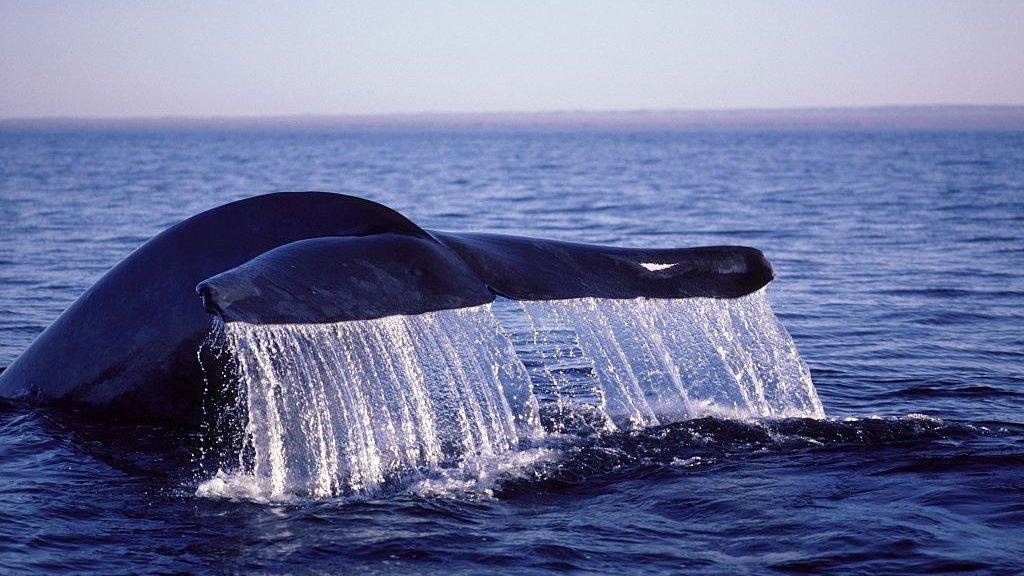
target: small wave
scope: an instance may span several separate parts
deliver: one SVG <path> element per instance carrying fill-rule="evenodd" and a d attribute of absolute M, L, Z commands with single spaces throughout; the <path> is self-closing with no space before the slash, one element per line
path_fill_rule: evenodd
<path fill-rule="evenodd" d="M 997 298 L 1016 298 L 1024 295 L 1024 292 L 1013 290 L 971 290 L 951 288 L 922 287 L 924 288 L 907 288 L 880 290 L 876 294 L 901 297 L 899 296 L 922 297 L 940 299 L 953 299 L 974 297 L 981 296 Z"/>
<path fill-rule="evenodd" d="M 894 474 L 979 471 L 983 472 L 1010 467 L 1024 467 L 1024 453 L 1017 452 L 1002 454 L 954 454 L 934 456 L 930 455 L 917 457 L 880 471 L 872 474 L 879 476 Z"/>
<path fill-rule="evenodd" d="M 964 385 L 960 386 L 952 385 L 938 385 L 920 384 L 888 391 L 879 395 L 886 397 L 909 398 L 931 398 L 935 397 L 944 398 L 949 397 L 953 398 L 964 397 L 986 398 L 1001 397 L 1023 397 L 1024 393 L 995 386 L 985 385 Z"/>

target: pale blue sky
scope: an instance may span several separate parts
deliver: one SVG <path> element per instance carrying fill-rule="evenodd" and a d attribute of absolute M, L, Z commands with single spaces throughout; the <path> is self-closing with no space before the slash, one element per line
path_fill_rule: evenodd
<path fill-rule="evenodd" d="M 1024 1 L 772 2 L 560 2 L 556 0 L 516 2 L 198 2 L 0 2 L 0 117 L 339 114 L 406 112 L 757 108 L 926 104 L 1024 104 Z"/>

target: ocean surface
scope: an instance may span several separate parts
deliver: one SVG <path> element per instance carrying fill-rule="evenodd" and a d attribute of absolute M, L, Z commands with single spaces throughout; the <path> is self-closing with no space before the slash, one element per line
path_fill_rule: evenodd
<path fill-rule="evenodd" d="M 884 131 L 679 131 L 523 130 L 101 129 L 0 130 L 0 366 L 8 365 L 76 297 L 119 260 L 162 229 L 205 209 L 257 194 L 285 190 L 324 190 L 358 195 L 389 205 L 427 229 L 488 231 L 632 246 L 750 245 L 764 250 L 778 272 L 766 295 L 810 371 L 825 417 L 776 419 L 708 416 L 609 432 L 560 430 L 537 444 L 452 473 L 437 473 L 363 497 L 248 498 L 210 484 L 217 467 L 196 453 L 203 433 L 102 426 L 14 402 L 0 403 L 0 572 L 7 574 L 336 574 L 615 573 L 619 574 L 940 573 L 1018 574 L 1024 567 L 1024 132 Z"/>

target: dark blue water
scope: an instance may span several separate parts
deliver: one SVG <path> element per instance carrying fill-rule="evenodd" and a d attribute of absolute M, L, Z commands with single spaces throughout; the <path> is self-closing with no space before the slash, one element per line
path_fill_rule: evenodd
<path fill-rule="evenodd" d="M 20 405 L 0 404 L 0 573 L 453 573 L 577 571 L 599 573 L 1020 573 L 1024 562 L 1024 133 L 883 132 L 697 133 L 302 132 L 90 130 L 0 133 L 0 365 L 6 365 L 99 275 L 152 235 L 185 217 L 231 200 L 274 190 L 319 189 L 355 194 L 385 203 L 427 228 L 494 231 L 636 246 L 743 244 L 763 248 L 779 273 L 768 295 L 809 366 L 829 419 L 756 422 L 703 419 L 601 437 L 567 438 L 557 446 L 557 457 L 490 478 L 485 489 L 429 494 L 402 491 L 366 501 L 309 500 L 279 505 L 196 497 L 196 486 L 207 477 L 191 457 L 198 438 L 147 428 L 100 428 Z"/>

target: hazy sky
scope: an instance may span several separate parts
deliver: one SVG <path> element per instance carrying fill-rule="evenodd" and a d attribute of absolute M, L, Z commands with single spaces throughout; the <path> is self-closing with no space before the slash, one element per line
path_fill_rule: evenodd
<path fill-rule="evenodd" d="M 744 2 L 529 1 L 403 2 L 57 2 L 0 0 L 0 117 L 53 116 L 253 115 L 457 111 L 505 111 L 848 106 L 903 104 L 1024 104 L 1024 1 Z"/>

